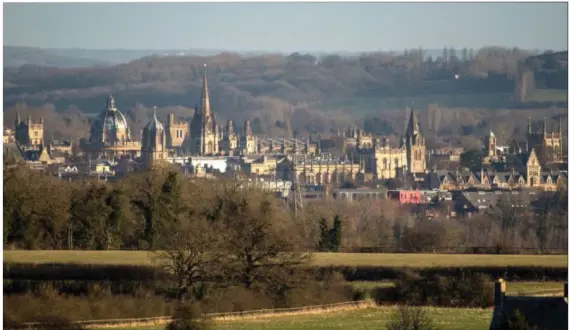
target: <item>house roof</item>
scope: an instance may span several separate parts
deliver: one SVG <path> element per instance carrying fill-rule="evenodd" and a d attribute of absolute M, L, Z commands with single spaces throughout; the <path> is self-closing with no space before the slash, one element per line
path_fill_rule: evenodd
<path fill-rule="evenodd" d="M 503 315 L 512 315 L 516 309 L 520 311 L 530 325 L 535 325 L 542 329 L 554 330 L 559 329 L 568 329 L 568 304 L 565 298 L 561 297 L 529 297 L 505 296 L 501 305 L 495 308 L 491 324 L 491 329 L 498 329 L 500 325 Z"/>

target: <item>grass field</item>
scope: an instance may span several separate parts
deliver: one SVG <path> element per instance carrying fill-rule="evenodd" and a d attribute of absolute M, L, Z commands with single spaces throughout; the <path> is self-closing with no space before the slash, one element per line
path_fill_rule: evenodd
<path fill-rule="evenodd" d="M 526 99 L 527 101 L 542 102 L 561 102 L 568 101 L 568 90 L 542 89 L 536 89 L 538 90 L 531 91 L 528 95 Z"/>
<path fill-rule="evenodd" d="M 317 266 L 368 266 L 391 267 L 408 267 L 415 268 L 487 266 L 524 266 L 547 267 L 568 267 L 568 255 L 498 255 L 432 254 L 396 254 L 340 253 L 314 253 L 310 264 Z M 4 262 L 25 263 L 59 263 L 123 265 L 152 265 L 151 254 L 145 251 L 30 251 L 16 250 L 3 252 Z"/>
<path fill-rule="evenodd" d="M 554 281 L 544 281 L 540 282 L 536 281 L 527 281 L 515 282 L 507 281 L 507 294 L 514 295 L 536 295 L 554 293 L 563 293 L 563 283 Z M 354 282 L 349 282 L 354 288 L 370 292 L 369 291 L 376 288 L 382 288 L 394 286 L 394 282 L 390 281 L 352 281 Z"/>
<path fill-rule="evenodd" d="M 238 319 L 228 321 L 215 321 L 213 330 L 293 330 L 316 329 L 338 330 L 345 329 L 357 330 L 362 329 L 384 329 L 396 307 L 386 307 L 382 306 L 355 310 L 316 314 L 276 316 Z M 479 330 L 488 329 L 492 313 L 492 309 L 436 308 L 426 308 L 434 321 L 435 325 L 442 329 L 449 330 L 454 329 L 464 329 Z M 153 326 L 151 327 L 139 327 L 138 330 L 162 330 L 165 326 Z M 126 330 L 134 328 L 122 328 Z"/>

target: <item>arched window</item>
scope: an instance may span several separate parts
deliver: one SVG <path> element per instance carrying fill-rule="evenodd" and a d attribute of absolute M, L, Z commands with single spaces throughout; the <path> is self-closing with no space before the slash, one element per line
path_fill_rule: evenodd
<path fill-rule="evenodd" d="M 394 161 L 394 166 L 395 168 L 399 168 L 399 162 L 397 158 L 395 158 Z"/>
<path fill-rule="evenodd" d="M 388 162 L 386 158 L 383 158 L 383 169 L 387 169 L 388 168 L 387 163 L 388 165 Z"/>

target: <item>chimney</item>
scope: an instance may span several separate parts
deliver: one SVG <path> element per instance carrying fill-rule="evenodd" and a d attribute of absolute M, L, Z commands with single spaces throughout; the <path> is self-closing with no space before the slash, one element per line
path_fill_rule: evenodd
<path fill-rule="evenodd" d="M 505 295 L 506 289 L 506 282 L 501 278 L 500 278 L 495 282 L 494 287 L 494 298 L 495 306 L 498 306 L 502 304 Z"/>

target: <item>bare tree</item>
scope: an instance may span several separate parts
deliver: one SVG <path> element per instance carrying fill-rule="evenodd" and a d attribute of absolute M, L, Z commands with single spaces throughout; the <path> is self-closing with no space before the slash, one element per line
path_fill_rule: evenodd
<path fill-rule="evenodd" d="M 188 218 L 185 222 L 178 227 L 175 234 L 163 250 L 154 253 L 153 261 L 166 271 L 174 276 L 176 281 L 176 295 L 180 299 L 186 294 L 195 290 L 201 285 L 203 285 L 207 277 L 211 278 L 220 271 L 221 267 L 220 262 L 220 258 L 224 253 L 217 248 L 216 232 L 208 221 L 202 218 Z"/>
<path fill-rule="evenodd" d="M 255 287 L 263 289 L 270 289 L 289 285 L 289 270 L 307 261 L 309 256 L 305 253 L 297 252 L 297 241 L 298 237 L 295 230 L 291 230 L 292 222 L 282 208 L 286 207 L 269 196 L 261 192 L 249 189 L 246 193 L 217 196 L 218 203 L 221 207 L 219 220 L 225 229 L 218 235 L 227 254 L 224 259 L 229 277 L 233 279 L 248 289 Z"/>

